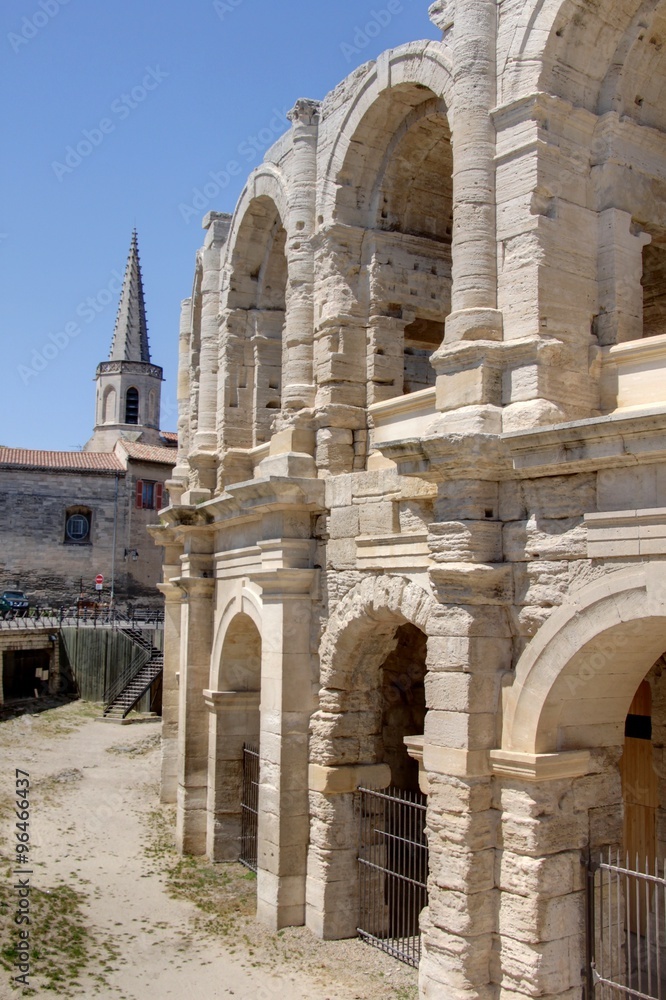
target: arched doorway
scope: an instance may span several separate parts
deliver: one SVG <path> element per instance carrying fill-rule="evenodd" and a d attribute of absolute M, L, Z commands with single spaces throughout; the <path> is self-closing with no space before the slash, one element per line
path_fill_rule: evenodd
<path fill-rule="evenodd" d="M 239 860 L 244 848 L 244 776 L 245 746 L 255 747 L 258 758 L 260 723 L 259 707 L 261 682 L 261 637 L 256 624 L 248 614 L 240 612 L 231 620 L 225 635 L 220 658 L 218 690 L 207 692 L 207 701 L 210 711 L 207 854 L 215 861 Z M 252 848 L 245 840 L 245 851 Z"/>
<path fill-rule="evenodd" d="M 320 650 L 322 684 L 319 709 L 312 718 L 310 745 L 310 793 L 311 813 L 307 910 L 307 925 L 324 938 L 354 937 L 364 922 L 370 935 L 388 945 L 396 932 L 414 939 L 411 943 L 418 947 L 418 917 L 423 903 L 403 892 L 408 880 L 399 877 L 417 836 L 415 823 L 406 820 L 401 830 L 397 828 L 405 815 L 403 804 L 418 801 L 425 816 L 425 804 L 418 790 L 418 764 L 411 760 L 403 739 L 423 733 L 426 710 L 424 686 L 429 618 L 442 612 L 434 598 L 412 581 L 389 577 L 367 578 L 347 595 L 331 617 Z M 380 862 L 361 900 L 361 862 L 364 853 L 369 868 Z M 377 853 L 374 861 L 369 835 L 359 849 L 359 826 L 366 825 L 377 837 Z M 389 866 L 402 884 L 396 891 L 385 889 Z M 410 919 L 399 928 L 399 913 L 408 906 Z"/>
<path fill-rule="evenodd" d="M 541 876 L 528 905 L 535 910 L 569 912 L 570 920 L 563 928 L 550 979 L 553 995 L 566 995 L 573 966 L 586 969 L 590 985 L 594 974 L 611 995 L 631 995 L 635 986 L 643 996 L 659 996 L 648 988 L 646 976 L 661 934 L 656 919 L 646 926 L 646 915 L 658 904 L 663 926 L 664 890 L 652 867 L 647 876 L 628 867 L 626 850 L 654 855 L 661 822 L 658 791 L 661 748 L 652 742 L 656 719 L 654 712 L 657 674 L 666 641 L 666 595 L 661 564 L 647 564 L 612 573 L 576 592 L 574 599 L 554 612 L 519 660 L 504 711 L 503 750 L 491 754 L 503 805 L 501 824 L 502 864 L 506 871 L 538 860 Z M 508 918 L 517 900 L 525 900 L 525 887 L 519 880 L 503 879 L 499 922 L 503 928 L 503 952 L 510 956 L 515 932 Z M 581 935 L 586 893 L 554 875 L 564 856 L 579 866 L 589 854 L 586 935 Z M 536 957 L 552 929 L 544 924 L 543 939 L 528 942 Z M 506 979 L 511 978 L 510 959 L 506 961 Z M 659 726 L 664 708 L 659 694 Z"/>
<path fill-rule="evenodd" d="M 410 622 L 398 627 L 394 636 L 395 647 L 382 664 L 379 674 L 380 740 L 377 757 L 390 771 L 390 785 L 385 789 L 359 788 L 357 807 L 361 817 L 358 851 L 360 894 L 358 931 L 362 939 L 401 960 L 416 966 L 420 955 L 419 919 L 421 911 L 427 904 L 427 842 L 425 834 L 426 798 L 419 788 L 419 763 L 409 755 L 405 740 L 423 735 L 426 710 L 424 681 L 426 670 L 427 636 Z"/>

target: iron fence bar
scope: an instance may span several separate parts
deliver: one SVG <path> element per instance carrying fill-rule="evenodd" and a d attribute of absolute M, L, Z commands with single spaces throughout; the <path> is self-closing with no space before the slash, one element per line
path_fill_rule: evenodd
<path fill-rule="evenodd" d="M 418 966 L 420 955 L 419 915 L 427 900 L 427 841 L 425 837 L 426 803 L 423 794 L 393 789 L 382 791 L 361 787 L 358 796 L 359 820 L 359 924 L 357 931 L 361 939 L 409 965 Z"/>
<path fill-rule="evenodd" d="M 257 834 L 258 830 L 258 798 L 259 776 L 259 746 L 246 743 L 243 747 L 242 774 L 241 821 L 241 840 L 239 861 L 248 868 L 256 873 L 258 868 Z"/>
<path fill-rule="evenodd" d="M 620 851 L 609 847 L 598 862 L 587 856 L 586 905 L 586 968 L 585 983 L 587 1000 L 594 1000 L 596 985 L 602 987 L 604 997 L 615 995 L 631 996 L 639 1000 L 663 1000 L 665 993 L 662 977 L 662 928 L 666 928 L 666 872 L 657 859 L 635 857 L 635 867 L 632 871 L 628 856 L 621 860 Z M 601 921 L 597 927 L 597 914 Z"/>
<path fill-rule="evenodd" d="M 594 994 L 594 982 L 593 978 L 594 956 L 593 943 L 595 939 L 595 909 L 594 905 L 596 869 L 593 865 L 590 851 L 588 847 L 586 859 L 586 910 L 585 914 L 586 926 L 586 963 L 585 1000 L 593 1000 Z"/>

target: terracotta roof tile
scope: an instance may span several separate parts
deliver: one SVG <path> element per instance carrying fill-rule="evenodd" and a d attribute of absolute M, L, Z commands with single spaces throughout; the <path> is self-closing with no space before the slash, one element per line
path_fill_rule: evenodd
<path fill-rule="evenodd" d="M 160 431 L 160 437 L 165 441 L 172 445 L 176 446 L 178 442 L 178 437 L 177 432 Z"/>
<path fill-rule="evenodd" d="M 147 462 L 157 463 L 172 466 L 176 464 L 176 458 L 175 449 L 168 447 L 162 447 L 143 444 L 139 442 L 132 442 L 120 439 L 116 447 L 122 448 L 131 459 Z"/>
<path fill-rule="evenodd" d="M 85 452 L 71 452 L 47 451 L 0 447 L 0 466 L 12 466 L 27 469 L 112 472 L 123 471 L 123 465 L 113 453 Z"/>

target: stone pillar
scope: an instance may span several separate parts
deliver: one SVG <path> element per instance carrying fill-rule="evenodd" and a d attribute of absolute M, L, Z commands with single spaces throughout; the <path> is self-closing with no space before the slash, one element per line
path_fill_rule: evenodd
<path fill-rule="evenodd" d="M 322 302 L 322 313 L 317 322 L 314 341 L 314 359 L 317 390 L 316 401 L 316 465 L 324 476 L 343 474 L 365 467 L 365 456 L 356 452 L 355 445 L 367 442 L 367 420 L 366 409 L 367 321 L 364 315 L 359 284 L 361 268 L 362 246 L 365 230 L 348 226 L 334 225 L 316 235 L 317 300 Z"/>
<path fill-rule="evenodd" d="M 367 387 L 367 401 L 368 405 L 398 396 L 403 395 L 405 362 L 404 351 L 404 332 L 406 323 L 404 319 L 373 314 L 370 318 L 368 330 L 367 359 L 368 382 Z"/>
<path fill-rule="evenodd" d="M 428 776 L 429 903 L 421 915 L 422 955 L 419 968 L 420 996 L 423 1000 L 434 1000 L 446 996 L 447 1000 L 495 1000 L 496 992 L 492 980 L 493 941 L 496 928 L 497 894 L 495 887 L 495 853 L 497 812 L 493 807 L 492 784 L 486 751 L 445 748 L 429 743 L 427 735 L 424 744 L 424 766 Z"/>
<path fill-rule="evenodd" d="M 208 712 L 203 693 L 209 687 L 210 657 L 212 642 L 214 581 L 212 577 L 210 555 L 196 555 L 188 554 L 185 558 L 184 573 L 179 582 L 186 595 L 183 607 L 183 621 L 181 639 L 179 698 L 177 820 L 176 836 L 178 849 L 183 853 L 204 854 L 206 849 L 208 770 Z"/>
<path fill-rule="evenodd" d="M 599 312 L 595 319 L 595 330 L 600 344 L 609 345 L 637 339 L 643 337 L 643 295 L 641 282 L 643 248 L 651 242 L 649 234 L 633 230 L 631 214 L 612 207 L 599 213 L 599 258 L 598 262 L 599 298 Z"/>
<path fill-rule="evenodd" d="M 583 863 L 588 848 L 617 842 L 621 834 L 621 794 L 619 774 L 614 764 L 609 770 L 603 753 L 595 761 L 588 750 L 534 755 L 493 750 L 489 757 L 499 785 L 497 799 L 502 809 L 501 846 L 496 863 L 499 895 L 498 931 L 502 946 L 497 958 L 496 980 L 503 994 L 519 1000 L 540 996 L 565 1000 L 580 996 L 585 964 L 585 936 L 584 919 L 586 867 Z"/>
<path fill-rule="evenodd" d="M 507 570 L 501 563 L 501 536 L 497 482 L 452 479 L 439 485 L 435 511 L 437 521 L 429 526 L 429 542 L 433 563 L 430 574 L 442 608 L 428 619 L 425 732 L 423 758 L 429 789 L 427 825 L 430 832 L 429 903 L 421 918 L 423 951 L 420 967 L 421 997 L 426 998 L 446 996 L 448 1000 L 494 1000 L 493 970 L 497 901 L 494 872 L 497 824 L 488 754 L 496 744 L 501 681 L 512 662 L 511 628 L 504 604 L 509 600 Z"/>
<path fill-rule="evenodd" d="M 190 455 L 190 465 L 198 474 L 198 490 L 190 502 L 197 502 L 212 497 L 215 488 L 217 439 L 217 393 L 219 342 L 220 274 L 222 254 L 230 230 L 231 217 L 226 214 L 211 212 L 206 215 L 203 224 L 207 234 L 201 255 L 202 269 L 201 298 L 201 323 L 199 368 L 200 372 L 198 407 L 198 421 Z"/>
<path fill-rule="evenodd" d="M 178 445 L 176 465 L 166 486 L 169 491 L 172 504 L 179 504 L 183 493 L 187 490 L 189 478 L 189 466 L 187 458 L 190 445 L 190 391 L 191 387 L 190 368 L 191 361 L 190 357 L 192 326 L 192 301 L 190 297 L 181 302 L 177 398 L 178 404 Z"/>
<path fill-rule="evenodd" d="M 167 805 L 177 802 L 178 776 L 178 729 L 182 599 L 183 593 L 179 586 L 168 581 L 173 576 L 177 576 L 180 569 L 179 565 L 164 565 L 165 583 L 159 584 L 158 589 L 165 595 L 164 657 L 162 704 L 162 730 L 161 749 L 162 759 L 160 793 L 161 801 Z M 173 558 L 168 548 L 165 553 L 165 560 Z"/>
<path fill-rule="evenodd" d="M 502 320 L 497 308 L 497 273 L 495 207 L 495 133 L 490 113 L 496 102 L 496 30 L 497 8 L 496 0 L 457 0 L 453 28 L 453 66 L 455 105 L 453 110 L 452 139 L 454 158 L 453 188 L 454 214 L 452 242 L 452 311 L 446 321 L 445 343 L 469 339 L 502 340 Z"/>
<path fill-rule="evenodd" d="M 259 692 L 232 691 L 216 692 L 208 690 L 203 694 L 210 713 L 209 724 L 209 745 L 206 853 L 213 862 L 237 861 L 240 853 L 243 758 L 243 746 L 248 741 L 259 741 Z"/>
<path fill-rule="evenodd" d="M 359 822 L 354 806 L 354 793 L 362 786 L 380 789 L 389 786 L 391 779 L 390 767 L 386 764 L 325 766 L 311 763 L 309 770 L 311 829 L 308 855 L 306 925 L 318 937 L 331 940 L 355 937 L 357 933 L 359 906 L 359 877 L 357 860 L 359 845 Z"/>
<path fill-rule="evenodd" d="M 282 408 L 285 412 L 313 407 L 315 395 L 313 364 L 314 305 L 314 257 L 311 239 L 315 230 L 316 196 L 316 166 L 317 142 L 320 102 L 301 98 L 287 116 L 292 122 L 292 175 L 288 218 L 285 222 L 288 235 L 287 240 L 288 280 L 286 295 L 286 321 L 283 338 Z"/>
<path fill-rule="evenodd" d="M 303 925 L 305 918 L 305 885 L 309 821 L 307 781 L 309 722 L 315 703 L 316 691 L 310 646 L 311 592 L 315 571 L 304 568 L 286 568 L 285 563 L 307 565 L 311 562 L 311 544 L 308 540 L 282 542 L 259 542 L 264 565 L 274 562 L 282 568 L 251 576 L 262 588 L 262 687 L 261 694 L 257 917 L 275 930 L 288 926 Z"/>

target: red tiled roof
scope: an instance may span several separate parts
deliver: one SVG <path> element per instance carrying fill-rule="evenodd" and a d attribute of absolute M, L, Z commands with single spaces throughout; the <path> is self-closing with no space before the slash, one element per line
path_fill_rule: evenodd
<path fill-rule="evenodd" d="M 123 465 L 113 453 L 85 452 L 71 452 L 47 451 L 0 447 L 0 466 L 12 466 L 27 469 L 78 471 L 93 471 L 110 472 L 123 471 Z"/>
<path fill-rule="evenodd" d="M 177 446 L 178 442 L 178 437 L 177 432 L 160 431 L 160 437 L 174 446 Z"/>
<path fill-rule="evenodd" d="M 121 439 L 117 442 L 117 447 L 121 447 L 131 459 L 146 462 L 156 463 L 174 466 L 176 462 L 176 458 L 175 449 L 168 447 L 162 447 L 143 444 L 139 442 L 132 442 Z"/>

